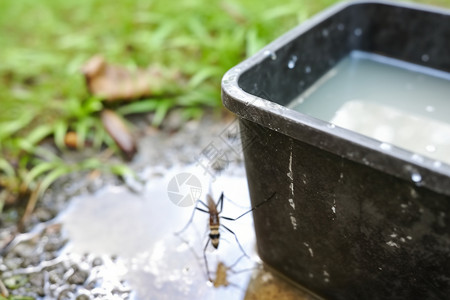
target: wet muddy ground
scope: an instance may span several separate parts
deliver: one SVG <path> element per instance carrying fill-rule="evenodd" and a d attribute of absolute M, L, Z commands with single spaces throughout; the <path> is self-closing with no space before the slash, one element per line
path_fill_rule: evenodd
<path fill-rule="evenodd" d="M 210 115 L 201 120 L 180 124 L 176 111 L 169 117 L 161 130 L 152 129 L 149 119 L 140 117 L 133 120 L 139 135 L 139 153 L 129 165 L 139 176 L 122 181 L 110 175 L 88 174 L 74 174 L 58 181 L 47 193 L 37 207 L 25 233 L 14 236 L 16 216 L 13 211 L 3 212 L 0 233 L 0 278 L 11 295 L 28 296 L 35 299 L 285 299 L 317 299 L 310 294 L 282 279 L 268 269 L 258 258 L 251 213 L 235 221 L 221 220 L 231 231 L 222 228 L 218 250 L 209 245 L 205 248 L 208 238 L 208 214 L 197 210 L 189 224 L 196 198 L 206 202 L 206 193 L 216 200 L 224 193 L 222 217 L 236 218 L 251 209 L 236 120 Z M 78 153 L 67 153 L 68 159 L 76 159 Z"/>

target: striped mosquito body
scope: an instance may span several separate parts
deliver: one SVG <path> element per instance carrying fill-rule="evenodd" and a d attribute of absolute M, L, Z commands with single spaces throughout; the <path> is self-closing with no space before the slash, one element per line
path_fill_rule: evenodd
<path fill-rule="evenodd" d="M 204 247 L 203 251 L 203 255 L 207 272 L 207 275 L 210 281 L 213 282 L 210 277 L 210 273 L 206 256 L 206 250 L 210 242 L 214 248 L 218 249 L 220 238 L 220 228 L 223 228 L 234 236 L 237 243 L 244 256 L 248 257 L 248 256 L 241 245 L 235 233 L 230 229 L 220 222 L 220 218 L 221 219 L 232 221 L 238 220 L 240 218 L 256 209 L 263 204 L 272 198 L 275 194 L 274 192 L 270 197 L 265 200 L 239 216 L 235 218 L 220 216 L 221 211 L 222 213 L 223 205 L 224 196 L 223 192 L 216 203 L 215 203 L 212 197 L 208 194 L 207 197 L 207 204 L 200 200 L 198 200 L 190 218 L 188 222 L 183 229 L 175 234 L 179 235 L 184 231 L 185 231 L 192 222 L 196 210 L 209 214 L 209 232 L 208 239 Z M 203 206 L 203 208 L 198 206 Z"/>
<path fill-rule="evenodd" d="M 213 247 L 217 249 L 219 245 L 220 234 L 219 230 L 220 224 L 220 219 L 216 204 L 208 193 L 207 198 L 207 202 L 209 217 L 209 230 L 210 228 L 209 238 Z"/>

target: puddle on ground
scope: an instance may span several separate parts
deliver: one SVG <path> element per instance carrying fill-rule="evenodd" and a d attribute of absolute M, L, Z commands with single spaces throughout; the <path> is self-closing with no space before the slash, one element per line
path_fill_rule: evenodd
<path fill-rule="evenodd" d="M 127 281 L 133 291 L 132 298 L 137 300 L 152 299 L 316 299 L 275 276 L 262 265 L 256 253 L 253 222 L 251 213 L 235 221 L 221 220 L 234 233 L 248 256 L 244 256 L 233 234 L 222 228 L 219 247 L 216 251 L 210 244 L 206 250 L 207 263 L 216 287 L 208 281 L 203 251 L 208 235 L 208 214 L 196 210 L 192 223 L 179 235 L 174 234 L 186 225 L 191 216 L 194 206 L 181 207 L 174 204 L 169 197 L 168 184 L 179 173 L 193 174 L 200 181 L 200 189 L 193 190 L 179 182 L 179 194 L 194 192 L 205 202 L 208 191 L 216 200 L 224 190 L 225 198 L 221 216 L 234 218 L 249 210 L 250 206 L 247 184 L 244 171 L 231 175 L 218 176 L 214 182 L 210 182 L 197 166 L 174 169 L 162 172 L 147 172 L 145 185 L 140 193 L 135 193 L 125 186 L 106 186 L 95 194 L 80 196 L 73 199 L 69 207 L 59 218 L 70 239 L 66 252 L 81 254 L 88 253 L 98 255 L 117 255 L 124 266 L 123 279 Z"/>

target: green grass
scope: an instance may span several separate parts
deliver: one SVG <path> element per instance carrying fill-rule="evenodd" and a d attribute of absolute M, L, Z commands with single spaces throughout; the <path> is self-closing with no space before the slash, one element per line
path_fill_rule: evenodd
<path fill-rule="evenodd" d="M 162 85 L 163 89 L 154 97 L 122 106 L 116 110 L 123 115 L 134 113 L 155 111 L 154 124 L 159 125 L 172 107 L 182 107 L 185 119 L 200 116 L 206 107 L 220 108 L 220 81 L 224 72 L 287 30 L 335 0 L 306 1 L 292 0 L 280 4 L 277 0 L 263 1 L 213 1 L 196 0 L 184 1 L 148 0 L 142 1 L 60 0 L 4 0 L 0 11 L 0 186 L 9 191 L 8 195 L 16 196 L 39 186 L 42 191 L 61 175 L 78 170 L 105 168 L 103 164 L 94 158 L 75 164 L 67 164 L 58 155 L 39 145 L 43 139 L 51 137 L 61 151 L 65 151 L 64 136 L 68 130 L 76 131 L 82 142 L 88 138 L 98 150 L 101 145 L 114 145 L 105 133 L 98 116 L 105 104 L 88 93 L 80 68 L 92 55 L 101 54 L 111 63 L 122 65 L 132 69 L 156 64 L 178 72 L 186 79 L 183 84 L 167 82 Z M 116 165 L 106 169 L 121 174 L 129 171 Z M 7 196 L 0 194 L 0 207 Z"/>
<path fill-rule="evenodd" d="M 105 144 L 112 145 L 112 141 L 105 133 L 97 115 L 105 104 L 87 92 L 80 68 L 92 55 L 101 54 L 111 63 L 123 65 L 132 68 L 145 67 L 155 64 L 180 72 L 187 81 L 183 84 L 165 83 L 159 94 L 154 97 L 120 107 L 117 111 L 123 115 L 151 111 L 155 112 L 154 125 L 160 124 L 169 109 L 182 106 L 185 119 L 200 116 L 206 107 L 220 108 L 220 81 L 223 74 L 231 67 L 254 53 L 267 43 L 313 14 L 338 1 L 334 0 L 244 0 L 189 0 L 185 1 L 149 0 L 136 1 L 126 0 L 105 1 L 97 0 L 2 0 L 0 15 L 0 186 L 7 187 L 13 195 L 19 194 L 20 187 L 48 186 L 58 176 L 74 170 L 100 168 L 103 164 L 91 159 L 76 165 L 68 165 L 55 154 L 40 146 L 42 139 L 51 137 L 59 148 L 64 152 L 64 135 L 69 130 L 75 130 L 82 139 L 90 139 L 97 148 Z M 437 4 L 450 6 L 447 0 L 430 1 Z M 120 173 L 124 170 L 116 166 L 112 169 Z M 0 193 L 0 207 L 3 198 Z"/>
<path fill-rule="evenodd" d="M 82 101 L 88 98 L 83 79 L 79 72 L 81 65 L 93 55 L 99 53 L 105 56 L 108 61 L 131 67 L 144 67 L 155 63 L 178 70 L 190 80 L 179 95 L 175 95 L 173 104 L 190 107 L 200 105 L 217 106 L 220 102 L 218 82 L 225 71 L 278 35 L 321 8 L 334 1 L 316 1 L 313 7 L 305 1 L 290 1 L 281 5 L 274 1 L 207 1 L 199 0 L 170 2 L 166 1 L 116 1 L 109 3 L 102 1 L 35 1 L 27 0 L 19 1 L 7 0 L 2 2 L 0 17 L 1 36 L 0 70 L 2 102 L 8 102 L 0 112 L 0 120 L 14 119 L 25 111 L 50 124 L 61 119 L 73 119 L 78 117 L 67 106 L 67 101 Z"/>

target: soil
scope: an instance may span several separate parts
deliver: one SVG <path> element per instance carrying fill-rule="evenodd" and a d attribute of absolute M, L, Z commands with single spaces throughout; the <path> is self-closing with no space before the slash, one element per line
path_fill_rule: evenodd
<path fill-rule="evenodd" d="M 139 189 L 141 182 L 134 180 L 122 180 L 110 174 L 100 174 L 94 172 L 70 174 L 56 181 L 40 200 L 25 226 L 23 233 L 18 233 L 18 224 L 23 208 L 12 207 L 2 212 L 0 216 L 0 290 L 3 296 L 18 296 L 29 299 L 129 299 L 133 294 L 126 282 L 118 278 L 106 280 L 102 274 L 115 267 L 120 267 L 120 258 L 108 256 L 98 256 L 90 254 L 78 255 L 65 251 L 66 245 L 70 242 L 64 232 L 63 226 L 58 222 L 57 217 L 67 206 L 71 199 L 77 195 L 93 193 L 106 185 L 127 186 L 132 190 Z M 132 118 L 134 133 L 137 137 L 139 152 L 128 165 L 138 173 L 144 168 L 152 165 L 161 167 L 162 172 L 175 164 L 194 164 L 203 147 L 211 143 L 228 125 L 233 123 L 233 118 L 208 114 L 200 120 L 189 121 L 184 124 L 181 120 L 181 111 L 173 110 L 159 130 L 151 126 L 151 116 L 136 116 Z M 87 148 L 84 152 L 68 152 L 63 154 L 66 160 L 75 161 L 89 156 L 100 155 Z M 233 153 L 232 149 L 226 149 L 230 157 L 233 156 L 233 163 L 241 164 L 242 160 Z M 225 166 L 218 164 L 211 167 L 210 172 L 220 172 Z M 112 160 L 121 160 L 114 156 Z"/>

